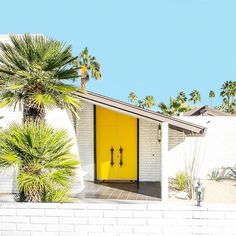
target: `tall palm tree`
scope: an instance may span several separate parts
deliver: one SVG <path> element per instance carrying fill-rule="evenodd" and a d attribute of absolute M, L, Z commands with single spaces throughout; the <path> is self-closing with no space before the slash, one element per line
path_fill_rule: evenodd
<path fill-rule="evenodd" d="M 135 92 L 130 92 L 129 97 L 128 95 L 129 102 L 131 102 L 133 104 L 137 104 L 138 97 Z"/>
<path fill-rule="evenodd" d="M 215 98 L 215 92 L 212 90 L 210 90 L 209 93 L 209 97 L 211 101 L 211 105 L 212 107 L 213 98 Z"/>
<path fill-rule="evenodd" d="M 158 105 L 158 106 L 163 114 L 165 115 L 174 116 L 178 116 L 180 113 L 188 111 L 191 109 L 188 105 L 187 103 L 183 103 L 176 99 L 177 98 L 170 97 L 170 103 L 171 104 L 167 105 L 163 102 L 160 102 Z"/>
<path fill-rule="evenodd" d="M 71 55 L 72 48 L 58 41 L 41 36 L 25 34 L 20 36 L 14 35 L 10 36 L 10 43 L 0 43 L 0 49 L 2 53 L 0 56 L 0 107 L 7 106 L 23 106 L 23 121 L 44 121 L 45 117 L 45 108 L 51 109 L 55 107 L 66 108 L 72 111 L 76 116 L 77 114 L 76 110 L 80 107 L 80 101 L 73 93 L 77 91 L 77 87 L 65 83 L 69 81 L 74 81 L 78 76 L 77 69 L 72 63 L 77 59 Z"/>
<path fill-rule="evenodd" d="M 143 103 L 145 108 L 150 108 L 154 107 L 156 103 L 154 97 L 152 96 L 146 96 L 144 99 Z"/>
<path fill-rule="evenodd" d="M 101 72 L 100 65 L 96 58 L 95 57 L 90 55 L 87 46 L 80 54 L 78 59 L 76 63 L 79 67 L 80 68 L 81 84 L 81 88 L 82 90 L 86 90 L 86 84 L 87 82 L 90 78 L 91 77 L 97 80 L 100 80 L 101 78 Z"/>
<path fill-rule="evenodd" d="M 189 93 L 190 97 L 189 101 L 193 101 L 194 104 L 196 104 L 196 103 L 201 101 L 201 96 L 199 91 L 198 90 L 193 90 L 190 94 Z"/>
<path fill-rule="evenodd" d="M 183 103 L 187 102 L 187 97 L 185 93 L 186 92 L 180 91 L 182 92 L 179 92 L 177 97 L 176 98 L 177 100 Z"/>
<path fill-rule="evenodd" d="M 236 82 L 234 81 L 227 81 L 222 85 L 221 90 L 220 96 L 228 98 L 227 99 L 227 112 L 230 113 L 231 111 L 231 104 L 233 101 L 234 97 L 236 94 Z M 231 100 L 232 98 L 232 102 Z"/>

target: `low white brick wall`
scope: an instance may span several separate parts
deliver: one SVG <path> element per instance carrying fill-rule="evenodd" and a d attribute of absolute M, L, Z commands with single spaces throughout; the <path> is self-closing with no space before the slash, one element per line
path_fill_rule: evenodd
<path fill-rule="evenodd" d="M 134 236 L 174 235 L 236 235 L 236 205 L 212 206 L 205 207 L 185 206 L 158 204 L 148 204 L 142 203 L 138 204 L 122 203 L 109 203 L 105 204 L 101 203 L 51 204 L 13 203 L 0 203 L 0 236 L 12 235 L 36 236 L 40 235 L 61 236 L 79 235 L 80 236 L 109 236 Z"/>

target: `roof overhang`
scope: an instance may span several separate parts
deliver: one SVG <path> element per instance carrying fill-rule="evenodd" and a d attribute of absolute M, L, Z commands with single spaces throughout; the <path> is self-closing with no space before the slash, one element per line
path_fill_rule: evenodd
<path fill-rule="evenodd" d="M 90 92 L 83 93 L 81 92 L 77 92 L 76 95 L 81 98 L 80 99 L 91 103 L 95 105 L 118 111 L 135 117 L 145 119 L 154 122 L 158 122 L 160 123 L 165 122 L 169 123 L 170 127 L 175 128 L 179 130 L 182 130 L 188 133 L 193 133 L 201 135 L 204 135 L 206 131 L 206 127 L 200 126 L 196 124 L 195 124 L 172 117 L 163 115 L 163 114 L 149 110 L 140 108 L 134 105 L 118 100 L 98 94 Z"/>

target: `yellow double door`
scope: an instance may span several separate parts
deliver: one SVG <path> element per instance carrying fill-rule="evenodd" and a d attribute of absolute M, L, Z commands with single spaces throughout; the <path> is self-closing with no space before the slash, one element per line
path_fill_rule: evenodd
<path fill-rule="evenodd" d="M 132 181 L 137 180 L 137 119 L 129 116 L 106 109 L 100 107 L 96 107 L 96 164 L 97 180 L 106 181 L 123 181 Z"/>

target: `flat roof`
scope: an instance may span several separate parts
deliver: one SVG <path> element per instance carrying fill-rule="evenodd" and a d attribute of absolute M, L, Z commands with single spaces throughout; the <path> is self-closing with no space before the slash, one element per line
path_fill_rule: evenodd
<path fill-rule="evenodd" d="M 206 127 L 205 127 L 192 123 L 173 117 L 164 115 L 159 112 L 156 112 L 148 109 L 144 109 L 126 102 L 125 102 L 92 92 L 79 92 L 79 91 L 75 94 L 83 100 L 94 104 L 100 106 L 118 111 L 134 116 L 138 118 L 142 118 L 155 122 L 165 122 L 169 123 L 170 126 L 179 130 L 180 129 L 186 131 L 190 133 L 194 133 L 204 135 L 206 131 Z"/>

